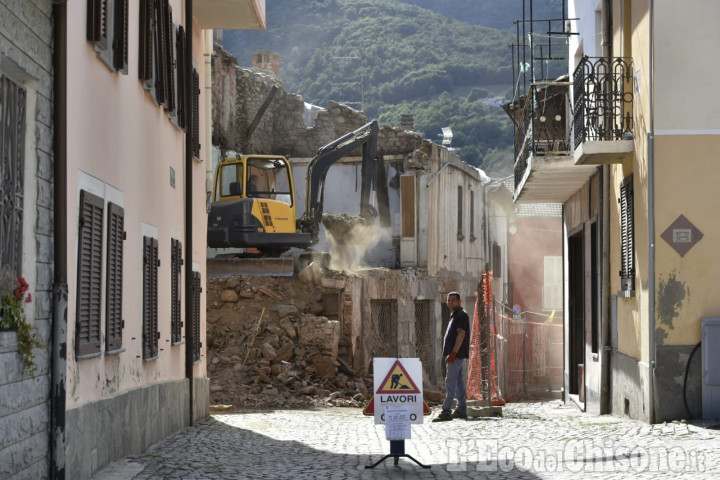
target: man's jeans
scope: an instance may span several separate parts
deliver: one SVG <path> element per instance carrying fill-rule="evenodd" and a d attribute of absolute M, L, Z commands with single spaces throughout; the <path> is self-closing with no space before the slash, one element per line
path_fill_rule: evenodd
<path fill-rule="evenodd" d="M 466 412 L 466 371 L 467 359 L 456 359 L 451 363 L 446 363 L 447 372 L 446 377 L 446 397 L 442 407 L 443 411 L 450 413 L 451 411 L 453 399 L 457 396 L 457 409 L 463 412 Z"/>

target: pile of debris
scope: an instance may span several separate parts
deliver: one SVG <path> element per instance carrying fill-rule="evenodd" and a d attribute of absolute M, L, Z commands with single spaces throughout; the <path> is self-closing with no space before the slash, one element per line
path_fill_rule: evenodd
<path fill-rule="evenodd" d="M 291 277 L 231 276 L 208 279 L 207 288 L 207 346 L 211 404 L 228 404 L 241 408 L 272 407 L 297 407 L 321 404 L 325 405 L 363 407 L 372 394 L 372 376 L 354 371 L 349 364 L 337 354 L 341 327 L 338 321 L 324 317 L 323 292 L 307 271 L 312 265 L 302 275 Z"/>

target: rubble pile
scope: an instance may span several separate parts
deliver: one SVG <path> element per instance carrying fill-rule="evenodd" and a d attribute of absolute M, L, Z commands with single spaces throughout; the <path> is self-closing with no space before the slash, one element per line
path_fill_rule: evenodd
<path fill-rule="evenodd" d="M 243 408 L 266 407 L 297 407 L 318 404 L 340 406 L 363 407 L 372 394 L 372 376 L 353 371 L 348 361 L 343 360 L 339 354 L 340 324 L 323 316 L 323 291 L 317 280 L 318 270 L 311 265 L 297 277 L 230 276 L 207 279 L 207 355 L 211 404 L 227 404 Z"/>

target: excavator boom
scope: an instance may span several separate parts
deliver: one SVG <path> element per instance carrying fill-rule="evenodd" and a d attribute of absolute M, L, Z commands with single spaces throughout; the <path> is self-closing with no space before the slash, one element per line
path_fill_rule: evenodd
<path fill-rule="evenodd" d="M 370 194 L 377 161 L 377 142 L 379 130 L 377 121 L 373 120 L 363 126 L 320 148 L 308 167 L 306 179 L 307 186 L 306 191 L 305 211 L 299 222 L 300 229 L 304 232 L 310 233 L 314 242 L 317 242 L 320 224 L 323 211 L 323 196 L 325 179 L 329 169 L 334 163 L 346 156 L 362 145 L 360 217 L 368 218 L 376 214 L 370 203 Z"/>

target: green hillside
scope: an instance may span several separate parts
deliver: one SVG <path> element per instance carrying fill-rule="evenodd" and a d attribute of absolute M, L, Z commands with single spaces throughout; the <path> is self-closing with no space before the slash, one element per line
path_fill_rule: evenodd
<path fill-rule="evenodd" d="M 322 106 L 333 100 L 364 109 L 369 118 L 376 118 L 383 124 L 398 125 L 401 114 L 414 114 L 415 130 L 436 141 L 442 127 L 451 127 L 454 134 L 452 145 L 464 160 L 485 170 L 492 175 L 508 175 L 512 170 L 512 128 L 510 120 L 499 107 L 486 105 L 481 98 L 507 95 L 512 86 L 511 52 L 508 45 L 516 41 L 512 19 L 522 15 L 522 2 L 518 0 L 494 2 L 500 4 L 515 4 L 517 15 L 508 14 L 506 31 L 458 21 L 416 6 L 394 0 L 311 0 L 307 1 L 276 0 L 267 3 L 267 31 L 224 31 L 224 48 L 237 56 L 240 65 L 251 66 L 251 54 L 261 50 L 270 50 L 281 56 L 281 78 L 287 90 L 302 95 L 307 102 Z"/>
<path fill-rule="evenodd" d="M 424 8 L 467 23 L 486 26 L 504 30 L 514 28 L 513 20 L 522 18 L 523 0 L 398 0 L 403 2 Z M 557 18 L 561 16 L 563 0 L 533 0 L 533 19 L 542 19 Z M 526 19 L 530 18 L 530 0 L 525 0 Z"/>

